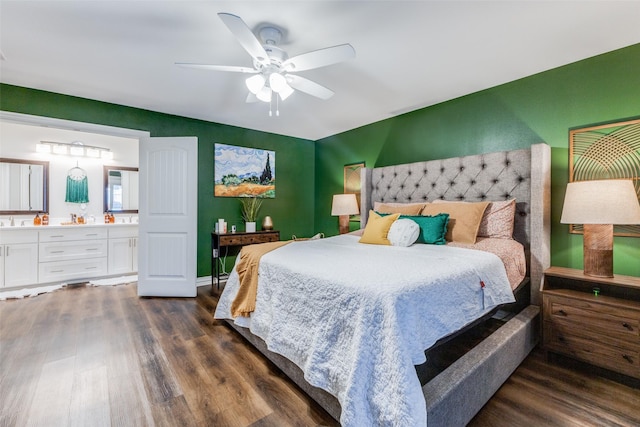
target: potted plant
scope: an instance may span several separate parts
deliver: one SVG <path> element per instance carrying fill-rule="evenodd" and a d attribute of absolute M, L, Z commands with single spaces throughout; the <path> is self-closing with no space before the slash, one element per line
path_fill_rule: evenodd
<path fill-rule="evenodd" d="M 256 197 L 249 197 L 240 199 L 241 205 L 241 209 L 242 217 L 245 222 L 246 232 L 256 232 L 256 222 L 260 208 L 263 200 Z"/>

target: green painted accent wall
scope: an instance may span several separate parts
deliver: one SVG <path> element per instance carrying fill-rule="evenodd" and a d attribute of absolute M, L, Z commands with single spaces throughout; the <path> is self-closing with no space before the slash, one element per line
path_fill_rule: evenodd
<path fill-rule="evenodd" d="M 233 198 L 213 198 L 213 151 L 215 142 L 248 147 L 268 149 L 276 152 L 276 199 L 265 199 L 260 214 L 258 229 L 264 216 L 269 215 L 273 218 L 275 229 L 280 230 L 282 238 L 289 238 L 293 234 L 300 236 L 309 236 L 313 235 L 314 195 L 314 142 L 209 122 L 43 91 L 2 84 L 0 88 L 0 110 L 19 113 L 146 131 L 153 137 L 184 136 L 196 136 L 198 140 L 198 188 L 191 191 L 198 191 L 198 227 L 197 276 L 207 276 L 211 273 L 210 254 L 210 234 L 218 218 L 225 218 L 229 224 L 237 224 L 239 230 L 243 230 L 239 202 Z M 233 267 L 234 256 L 227 260 L 227 272 Z"/>
<path fill-rule="evenodd" d="M 336 135 L 317 141 L 315 160 L 316 200 L 315 229 L 329 235 L 338 234 L 337 219 L 330 216 L 331 195 L 343 191 L 343 165 L 365 160 L 367 167 L 373 167 L 527 147 L 534 143 L 545 142 L 552 147 L 552 213 L 551 264 L 557 266 L 583 269 L 582 235 L 568 234 L 568 226 L 559 223 L 568 175 L 568 135 L 570 129 L 640 117 L 640 44 L 631 46 L 492 88 Z M 614 270 L 616 274 L 640 276 L 640 238 L 616 237 L 614 241 Z"/>

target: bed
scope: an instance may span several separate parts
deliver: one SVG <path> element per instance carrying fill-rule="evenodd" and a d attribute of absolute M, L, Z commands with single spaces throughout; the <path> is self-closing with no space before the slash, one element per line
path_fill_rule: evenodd
<path fill-rule="evenodd" d="M 415 369 L 406 369 L 408 359 L 415 365 L 424 363 L 424 350 L 475 323 L 502 304 L 513 302 L 513 293 L 506 297 L 493 278 L 502 275 L 496 282 L 507 280 L 505 269 L 496 267 L 496 255 L 472 254 L 468 249 L 446 246 L 431 257 L 458 260 L 457 265 L 469 266 L 467 274 L 460 268 L 452 268 L 447 280 L 436 280 L 425 300 L 417 296 L 414 284 L 409 284 L 414 302 L 378 286 L 363 285 L 379 279 L 383 282 L 409 281 L 409 277 L 426 274 L 413 266 L 424 263 L 413 258 L 418 251 L 432 251 L 428 244 L 404 253 L 408 260 L 388 276 L 385 269 L 359 268 L 358 276 L 367 279 L 361 283 L 342 282 L 344 276 L 335 259 L 323 266 L 320 252 L 316 252 L 317 263 L 324 272 L 320 286 L 295 289 L 306 280 L 295 280 L 296 276 L 307 272 L 287 269 L 287 259 L 305 264 L 298 256 L 304 244 L 312 252 L 328 249 L 346 260 L 347 254 L 357 248 L 358 237 L 348 235 L 327 239 L 323 242 L 295 242 L 266 255 L 261 262 L 258 296 L 262 309 L 253 317 L 231 320 L 229 302 L 236 283 L 232 272 L 216 311 L 216 318 L 223 318 L 274 363 L 335 418 L 347 425 L 422 425 L 465 425 L 521 362 L 537 343 L 538 291 L 542 273 L 549 263 L 549 146 L 537 144 L 525 149 L 369 169 L 362 171 L 362 224 L 364 229 L 374 203 L 469 202 L 516 200 L 514 237 L 524 248 L 526 271 L 521 283 L 506 285 L 517 290 L 518 307 L 525 307 L 507 323 L 444 371 L 426 383 L 421 382 Z M 428 300 L 438 301 L 448 283 L 458 279 L 479 284 L 463 299 L 476 301 L 454 316 L 457 323 L 435 335 L 425 332 L 447 314 L 434 311 L 439 304 L 433 304 L 434 317 L 427 317 L 422 309 Z M 298 333 L 291 325 L 308 316 L 317 327 L 308 335 Z M 362 256 L 380 266 L 388 252 L 371 247 Z M 287 301 L 289 310 L 276 309 L 283 295 L 281 288 L 298 297 L 298 301 Z M 344 341 L 358 343 L 356 357 L 343 350 Z M 310 316 L 305 299 L 311 300 L 324 311 Z M 338 302 L 333 308 L 317 303 L 328 296 Z M 353 399 L 370 389 L 377 393 L 361 401 Z M 320 344 L 320 337 L 333 336 L 334 345 Z M 394 326 L 395 321 L 409 317 L 414 326 L 403 323 Z M 481 269 L 480 264 L 496 271 L 489 276 Z M 262 282 L 270 278 L 280 286 L 269 286 Z M 386 383 L 390 393 L 375 390 Z M 432 270 L 439 268 L 437 262 L 426 267 Z M 348 386 L 335 385 L 348 378 Z M 391 305 L 391 315 L 381 308 Z M 361 288 L 356 295 L 349 286 Z M 376 338 L 367 340 L 367 333 Z M 476 278 L 460 277 L 469 274 Z M 312 350 L 319 345 L 322 351 Z"/>

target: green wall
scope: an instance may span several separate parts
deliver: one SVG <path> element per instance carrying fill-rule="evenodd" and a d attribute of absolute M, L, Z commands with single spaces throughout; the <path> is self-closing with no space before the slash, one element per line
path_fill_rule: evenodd
<path fill-rule="evenodd" d="M 343 191 L 343 165 L 365 160 L 367 167 L 373 167 L 526 147 L 539 142 L 545 142 L 552 147 L 552 232 L 551 245 L 552 265 L 583 269 L 582 236 L 569 234 L 567 225 L 559 223 L 568 175 L 568 134 L 570 129 L 640 116 L 640 43 L 632 46 L 575 63 L 356 129 L 317 141 L 316 148 L 316 200 L 315 229 L 329 235 L 337 233 L 337 219 L 330 216 L 331 195 Z M 640 276 L 640 238 L 616 237 L 614 243 L 614 271 L 618 274 Z"/>
<path fill-rule="evenodd" d="M 333 235 L 338 233 L 337 218 L 330 216 L 331 195 L 343 192 L 343 165 L 363 161 L 370 167 L 526 147 L 534 143 L 545 142 L 552 147 L 552 265 L 582 268 L 582 236 L 568 234 L 568 226 L 559 223 L 564 193 L 568 179 L 568 133 L 570 129 L 640 116 L 640 44 L 632 46 L 386 120 L 375 123 L 314 142 L 96 101 L 8 85 L 0 84 L 0 110 L 148 131 L 153 136 L 197 136 L 199 142 L 198 203 L 198 277 L 210 274 L 209 248 L 211 231 L 217 218 L 225 218 L 230 223 L 240 224 L 239 204 L 236 199 L 213 198 L 213 144 L 217 142 L 276 150 L 277 199 L 265 201 L 260 215 L 271 215 L 283 238 L 293 235 L 309 236 L 317 232 Z M 615 237 L 614 269 L 617 274 L 640 276 L 640 238 Z"/>
<path fill-rule="evenodd" d="M 0 110 L 145 131 L 149 131 L 152 137 L 183 136 L 196 136 L 198 140 L 198 276 L 210 275 L 210 234 L 218 218 L 225 218 L 229 224 L 237 224 L 239 229 L 243 230 L 240 213 L 240 205 L 236 198 L 213 198 L 213 150 L 215 142 L 276 151 L 276 198 L 264 200 L 259 221 L 266 215 L 270 215 L 283 238 L 288 238 L 293 234 L 300 236 L 309 236 L 313 234 L 314 176 L 314 143 L 310 141 L 181 117 L 91 100 L 3 84 L 0 87 Z M 227 261 L 227 271 L 232 267 L 233 257 Z"/>

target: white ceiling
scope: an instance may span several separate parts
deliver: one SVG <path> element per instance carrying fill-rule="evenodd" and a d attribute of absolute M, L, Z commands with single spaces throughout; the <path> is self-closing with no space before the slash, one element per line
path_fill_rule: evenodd
<path fill-rule="evenodd" d="M 640 42 L 640 2 L 634 1 L 191 1 L 0 1 L 0 50 L 5 57 L 0 63 L 0 81 L 7 83 L 268 132 L 315 140 L 590 57 Z M 268 116 L 268 103 L 246 104 L 245 74 L 207 71 L 177 67 L 174 62 L 194 62 L 252 67 L 251 59 L 216 14 L 225 11 L 242 17 L 251 29 L 267 22 L 287 30 L 281 47 L 291 56 L 347 42 L 356 49 L 356 58 L 344 63 L 299 73 L 337 92 L 333 98 L 323 101 L 297 91 L 280 106 L 280 117 Z"/>

